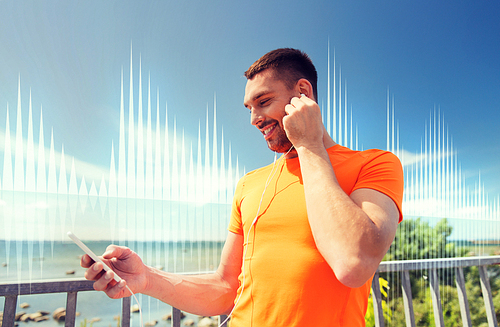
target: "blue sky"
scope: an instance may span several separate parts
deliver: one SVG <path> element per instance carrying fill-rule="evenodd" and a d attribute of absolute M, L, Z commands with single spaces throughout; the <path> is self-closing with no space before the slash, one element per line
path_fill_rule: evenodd
<path fill-rule="evenodd" d="M 15 125 L 18 81 L 20 77 L 23 109 L 25 115 L 31 88 L 34 121 L 38 122 L 42 105 L 46 144 L 50 143 L 50 129 L 53 128 L 56 150 L 64 144 L 65 153 L 84 163 L 109 169 L 111 141 L 118 145 L 119 125 L 120 77 L 123 68 L 124 84 L 127 89 L 132 44 L 134 73 L 141 61 L 144 82 L 150 73 L 153 99 L 159 89 L 162 111 L 167 101 L 170 119 L 175 116 L 178 128 L 184 128 L 188 139 L 196 139 L 199 121 L 204 125 L 207 105 L 213 111 L 214 94 L 217 99 L 218 125 L 223 127 L 225 142 L 231 142 L 233 152 L 247 171 L 269 163 L 273 158 L 259 132 L 249 124 L 249 114 L 242 104 L 245 84 L 243 73 L 247 67 L 267 51 L 280 47 L 295 47 L 303 50 L 311 56 L 319 72 L 319 100 L 326 103 L 326 80 L 328 43 L 347 85 L 349 106 L 353 109 L 353 120 L 358 124 L 360 143 L 364 148 L 385 147 L 385 120 L 387 88 L 394 98 L 402 145 L 408 151 L 417 152 L 431 111 L 438 107 L 448 126 L 465 173 L 473 183 L 480 170 L 487 192 L 494 196 L 500 194 L 500 131 L 498 127 L 500 120 L 500 4 L 496 1 L 274 1 L 254 1 L 243 3 L 232 1 L 20 1 L 0 0 L 0 131 L 4 132 L 7 103 L 9 107 L 11 132 Z"/>

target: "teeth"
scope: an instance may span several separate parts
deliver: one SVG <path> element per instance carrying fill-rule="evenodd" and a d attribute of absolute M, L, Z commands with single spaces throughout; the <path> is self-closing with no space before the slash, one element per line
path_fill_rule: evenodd
<path fill-rule="evenodd" d="M 268 127 L 270 128 L 265 129 L 263 132 L 264 135 L 267 135 L 272 129 L 272 127 Z"/>

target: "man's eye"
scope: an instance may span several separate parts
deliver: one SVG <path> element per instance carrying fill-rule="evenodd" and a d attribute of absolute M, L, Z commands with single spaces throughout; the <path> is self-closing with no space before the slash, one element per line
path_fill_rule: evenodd
<path fill-rule="evenodd" d="M 267 99 L 260 101 L 260 105 L 263 106 L 269 103 L 270 99 Z"/>

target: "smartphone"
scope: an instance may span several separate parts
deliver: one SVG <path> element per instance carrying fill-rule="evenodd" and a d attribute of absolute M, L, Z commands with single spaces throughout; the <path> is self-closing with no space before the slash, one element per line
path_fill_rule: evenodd
<path fill-rule="evenodd" d="M 92 251 L 75 235 L 70 231 L 67 232 L 68 237 L 72 239 L 75 244 L 76 244 L 87 254 L 96 262 L 100 262 L 103 266 L 105 271 L 112 271 L 112 269 L 108 266 Z M 114 274 L 114 279 L 116 282 L 120 282 L 122 280 L 121 279 L 113 270 Z"/>

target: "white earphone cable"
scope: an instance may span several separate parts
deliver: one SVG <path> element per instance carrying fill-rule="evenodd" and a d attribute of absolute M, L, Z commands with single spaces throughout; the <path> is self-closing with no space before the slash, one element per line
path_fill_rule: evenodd
<path fill-rule="evenodd" d="M 126 289 L 131 293 L 136 302 L 138 306 L 140 317 L 140 319 L 141 327 L 144 327 L 142 311 L 140 304 L 136 296 L 129 287 L 130 286 L 126 285 Z"/>
<path fill-rule="evenodd" d="M 279 169 L 280 164 L 283 158 L 293 149 L 293 144 L 288 151 L 283 155 L 279 158 L 277 166 L 276 163 L 276 152 L 275 155 L 275 159 L 270 173 L 266 181 L 265 185 L 259 204 L 256 215 L 249 228 L 246 239 L 247 245 L 245 248 L 242 261 L 242 288 L 238 297 L 231 311 L 224 321 L 220 323 L 219 327 L 220 327 L 228 321 L 237 305 L 243 293 L 245 286 L 245 277 L 246 277 L 244 264 L 248 247 L 249 238 L 252 228 L 258 219 L 264 195 L 268 186 L 275 175 Z M 275 166 L 276 170 L 274 172 Z"/>

